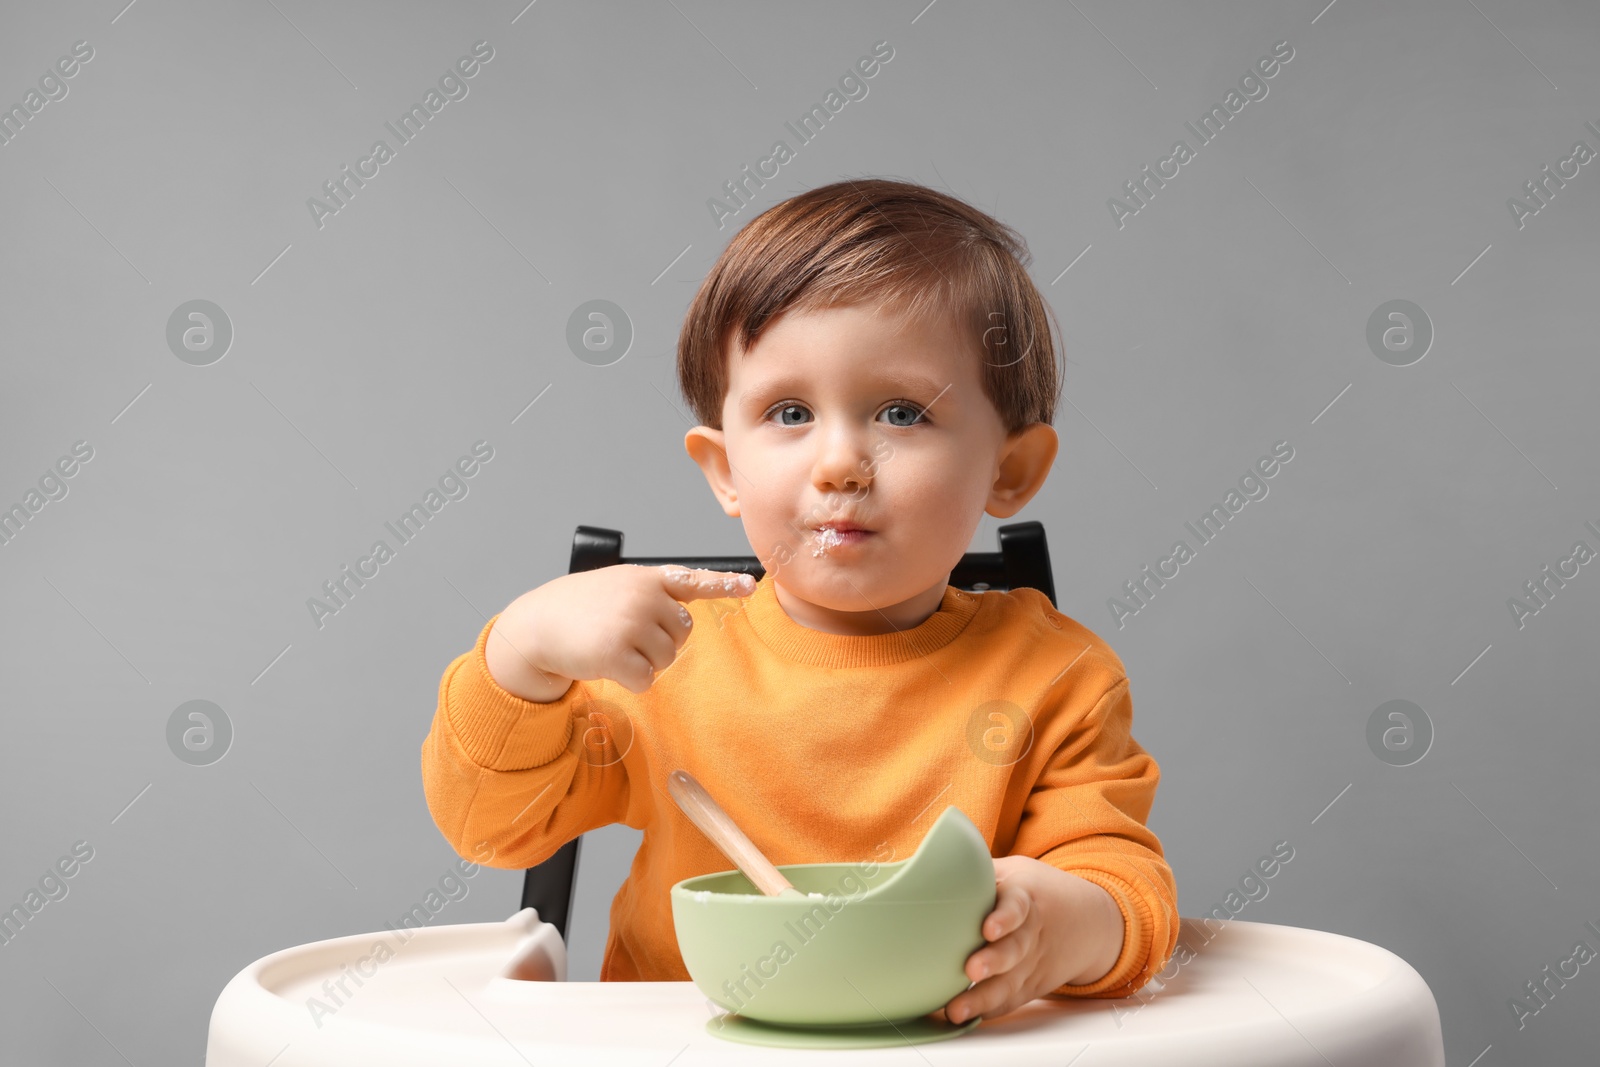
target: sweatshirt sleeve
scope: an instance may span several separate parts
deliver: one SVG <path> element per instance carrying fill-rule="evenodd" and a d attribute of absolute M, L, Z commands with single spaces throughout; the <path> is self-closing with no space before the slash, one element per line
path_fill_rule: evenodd
<path fill-rule="evenodd" d="M 1052 991 L 1059 995 L 1112 998 L 1132 995 L 1166 964 L 1176 945 L 1179 930 L 1176 883 L 1157 837 L 1146 824 L 1161 773 L 1155 759 L 1131 736 L 1132 712 L 1128 678 L 1120 675 L 1084 716 L 1070 725 L 1033 786 L 1026 803 L 1015 850 L 1099 885 L 1111 895 L 1124 919 L 1124 942 L 1118 958 L 1104 977 L 1086 985 L 1065 984 Z"/>
<path fill-rule="evenodd" d="M 624 760 L 611 734 L 627 724 L 627 709 L 597 697 L 595 684 L 576 681 L 561 699 L 548 703 L 527 702 L 503 689 L 488 672 L 484 649 L 498 614 L 484 626 L 473 649 L 452 661 L 442 675 L 436 712 L 421 748 L 421 772 L 427 805 L 435 823 L 458 854 L 486 866 L 507 869 L 530 868 L 548 858 L 566 842 L 593 828 L 629 819 L 629 782 Z"/>

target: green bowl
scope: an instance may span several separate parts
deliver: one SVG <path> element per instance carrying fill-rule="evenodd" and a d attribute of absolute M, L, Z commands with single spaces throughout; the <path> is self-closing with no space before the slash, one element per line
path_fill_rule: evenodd
<path fill-rule="evenodd" d="M 997 900 L 993 861 L 981 832 L 960 809 L 952 805 L 943 812 L 910 858 L 896 863 L 832 863 L 783 865 L 778 868 L 800 892 L 821 897 L 765 896 L 738 870 L 680 880 L 670 891 L 677 941 L 687 970 L 702 993 L 729 1012 L 766 1023 L 794 1027 L 853 1027 L 915 1019 L 938 1009 L 971 984 L 963 969 L 968 957 L 985 943 L 980 927 Z"/>

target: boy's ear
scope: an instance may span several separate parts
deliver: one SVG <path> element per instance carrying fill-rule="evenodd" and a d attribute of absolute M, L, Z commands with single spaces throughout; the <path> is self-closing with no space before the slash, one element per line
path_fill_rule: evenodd
<path fill-rule="evenodd" d="M 1035 422 L 1009 435 L 1000 451 L 998 476 L 993 484 L 985 511 L 996 518 L 1009 518 L 1021 510 L 1043 485 L 1056 457 L 1059 445 L 1058 436 L 1050 424 Z"/>
<path fill-rule="evenodd" d="M 689 456 L 699 465 L 710 487 L 726 514 L 732 517 L 740 517 L 740 510 L 725 447 L 725 433 L 701 424 L 687 432 L 684 443 Z"/>

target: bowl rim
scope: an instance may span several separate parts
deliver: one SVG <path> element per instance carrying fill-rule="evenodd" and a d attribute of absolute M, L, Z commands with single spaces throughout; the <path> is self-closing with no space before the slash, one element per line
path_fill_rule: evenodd
<path fill-rule="evenodd" d="M 959 806 L 950 803 L 941 813 L 910 855 L 901 860 L 880 863 L 872 860 L 857 862 L 831 862 L 775 865 L 778 871 L 818 868 L 860 868 L 875 865 L 887 873 L 876 883 L 859 894 L 852 894 L 847 898 L 853 903 L 859 903 L 881 895 L 897 882 L 913 862 L 923 855 L 932 840 L 939 836 L 960 832 L 946 829 L 946 825 L 963 823 L 976 833 L 977 827 Z M 794 905 L 801 902 L 795 898 L 783 895 L 767 896 L 741 871 L 735 869 L 696 875 L 679 881 L 670 887 L 669 900 L 676 900 L 685 894 L 711 891 L 692 887 L 700 880 L 738 874 L 756 891 L 752 894 L 716 892 L 716 896 L 730 899 L 775 901 Z M 940 898 L 938 902 L 960 902 L 964 897 Z M 804 900 L 818 900 L 808 894 L 801 894 Z M 932 903 L 936 901 L 922 898 L 921 903 Z M 822 900 L 838 894 L 823 894 Z M 986 847 L 985 855 L 992 859 Z"/>
<path fill-rule="evenodd" d="M 737 875 L 749 882 L 748 876 L 735 867 L 729 870 L 710 872 L 683 879 L 673 884 L 670 890 L 671 894 L 705 892 L 719 898 L 781 901 L 796 902 L 793 897 L 767 896 L 751 883 L 753 893 L 727 893 L 695 888 L 695 883 L 715 878 Z M 873 861 L 857 862 L 831 862 L 775 865 L 779 871 L 812 869 L 817 868 L 858 869 Z M 864 897 L 875 893 L 884 888 L 912 857 L 896 861 L 877 863 L 878 868 L 891 871 L 879 884 L 870 888 L 860 895 Z M 802 891 L 802 896 L 809 900 L 818 899 L 807 896 Z"/>

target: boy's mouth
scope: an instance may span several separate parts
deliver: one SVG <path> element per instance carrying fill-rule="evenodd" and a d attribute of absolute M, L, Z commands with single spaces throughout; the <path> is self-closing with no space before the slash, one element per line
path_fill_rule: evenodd
<path fill-rule="evenodd" d="M 843 548 L 859 544 L 872 536 L 873 532 L 848 521 L 837 521 L 821 524 L 815 528 L 813 556 L 820 557 L 826 554 L 830 549 Z"/>
<path fill-rule="evenodd" d="M 846 520 L 837 520 L 823 523 L 814 528 L 819 533 L 828 528 L 841 535 L 852 532 L 867 533 L 873 532 L 856 523 Z"/>

